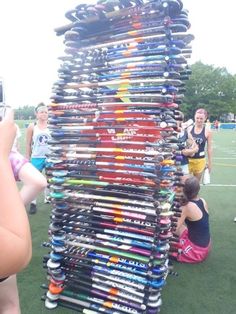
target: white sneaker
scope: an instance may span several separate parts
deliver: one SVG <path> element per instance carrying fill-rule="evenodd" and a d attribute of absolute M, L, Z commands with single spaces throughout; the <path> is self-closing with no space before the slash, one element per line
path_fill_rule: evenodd
<path fill-rule="evenodd" d="M 236 217 L 234 217 L 234 222 L 236 222 Z"/>
<path fill-rule="evenodd" d="M 45 197 L 44 202 L 44 204 L 48 204 L 52 201 L 50 201 L 50 197 L 48 196 L 49 197 Z"/>

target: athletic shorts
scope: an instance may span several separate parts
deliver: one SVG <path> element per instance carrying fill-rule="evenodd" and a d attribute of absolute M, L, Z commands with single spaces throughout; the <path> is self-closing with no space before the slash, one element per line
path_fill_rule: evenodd
<path fill-rule="evenodd" d="M 14 151 L 11 151 L 9 157 L 9 159 L 11 164 L 12 170 L 14 174 L 15 180 L 19 181 L 19 172 L 23 165 L 27 163 L 28 161 L 25 157 L 18 152 Z"/>
<path fill-rule="evenodd" d="M 44 169 L 46 165 L 46 158 L 31 158 L 31 162 L 33 166 L 41 172 L 42 172 L 43 168 Z"/>
<path fill-rule="evenodd" d="M 189 158 L 189 173 L 194 175 L 202 173 L 204 171 L 206 164 L 206 159 L 204 158 Z"/>
<path fill-rule="evenodd" d="M 184 230 L 180 237 L 179 244 L 178 248 L 179 247 L 182 251 L 177 257 L 178 262 L 191 263 L 199 263 L 205 260 L 208 256 L 209 252 L 211 248 L 211 241 L 208 246 L 204 248 L 196 245 L 191 242 L 188 237 L 188 229 L 187 229 L 185 230 Z"/>
<path fill-rule="evenodd" d="M 9 278 L 7 277 L 3 278 L 0 278 L 0 283 L 6 280 L 7 279 Z"/>

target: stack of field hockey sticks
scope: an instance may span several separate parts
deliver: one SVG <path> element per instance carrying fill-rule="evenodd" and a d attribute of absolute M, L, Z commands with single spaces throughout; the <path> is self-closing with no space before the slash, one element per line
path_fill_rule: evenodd
<path fill-rule="evenodd" d="M 178 167 L 180 153 L 177 137 L 178 123 L 181 119 L 180 108 L 183 97 L 185 81 L 191 75 L 186 61 L 191 54 L 192 35 L 188 33 L 189 26 L 188 16 L 180 0 L 133 1 L 127 0 L 104 1 L 92 5 L 82 4 L 65 14 L 71 23 L 56 30 L 57 34 L 64 36 L 65 55 L 60 57 L 61 63 L 58 73 L 58 80 L 53 87 L 52 102 L 49 107 L 49 124 L 51 135 L 47 172 L 51 192 L 52 208 L 49 230 L 49 241 L 43 245 L 51 249 L 44 258 L 44 266 L 47 270 L 48 283 L 42 286 L 46 289 L 43 297 L 46 307 L 52 309 L 59 305 L 73 309 L 79 313 L 134 314 L 153 314 L 159 312 L 162 304 L 161 293 L 169 271 L 169 254 L 177 219 L 180 214 L 179 203 L 181 196 L 181 173 Z"/>

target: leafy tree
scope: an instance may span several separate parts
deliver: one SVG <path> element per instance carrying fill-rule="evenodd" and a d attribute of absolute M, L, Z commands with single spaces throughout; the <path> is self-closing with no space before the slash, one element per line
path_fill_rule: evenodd
<path fill-rule="evenodd" d="M 32 119 L 35 115 L 35 110 L 34 112 L 35 107 L 33 106 L 26 106 L 28 105 L 21 107 L 15 110 L 15 119 L 20 120 L 27 120 Z"/>
<path fill-rule="evenodd" d="M 211 120 L 218 119 L 224 114 L 231 112 L 236 113 L 236 76 L 231 75 L 225 68 L 216 68 L 211 65 L 206 65 L 199 61 L 191 66 L 192 74 L 186 84 L 185 102 L 181 108 L 187 117 L 193 117 L 194 113 L 196 109 L 201 107 L 206 109 L 209 114 Z"/>

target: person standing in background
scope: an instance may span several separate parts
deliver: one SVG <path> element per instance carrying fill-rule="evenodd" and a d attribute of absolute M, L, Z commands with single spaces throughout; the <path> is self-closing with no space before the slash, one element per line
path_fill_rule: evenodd
<path fill-rule="evenodd" d="M 211 129 L 211 123 L 209 119 L 208 118 L 205 124 L 205 125 L 207 129 Z"/>
<path fill-rule="evenodd" d="M 219 131 L 220 122 L 216 119 L 214 122 L 214 127 L 216 131 Z"/>
<path fill-rule="evenodd" d="M 35 107 L 36 118 L 36 122 L 29 125 L 27 129 L 26 138 L 26 158 L 30 159 L 32 164 L 41 172 L 45 169 L 46 163 L 46 155 L 49 151 L 48 145 L 48 141 L 50 137 L 50 135 L 47 123 L 48 117 L 48 111 L 47 107 L 44 103 L 40 103 Z M 37 212 L 36 199 L 31 202 L 29 212 L 30 214 L 34 214 Z M 44 193 L 45 193 L 44 202 L 47 203 L 49 202 L 47 187 Z"/>
<path fill-rule="evenodd" d="M 212 131 L 204 125 L 207 118 L 207 113 L 205 109 L 200 108 L 196 110 L 194 118 L 195 122 L 194 126 L 191 128 L 190 132 L 193 138 L 197 144 L 199 148 L 197 152 L 189 159 L 189 172 L 198 178 L 200 182 L 203 173 L 206 166 L 209 170 L 210 173 L 212 169 Z M 207 160 L 206 162 L 205 148 L 207 152 Z"/>

